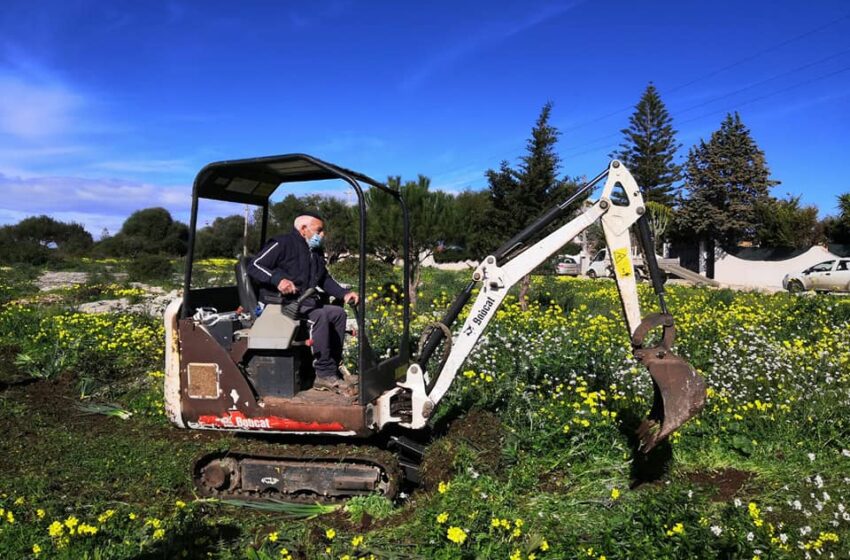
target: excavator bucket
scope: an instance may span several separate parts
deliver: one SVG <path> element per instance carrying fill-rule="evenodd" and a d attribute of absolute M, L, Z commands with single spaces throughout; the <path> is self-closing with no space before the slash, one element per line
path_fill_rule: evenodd
<path fill-rule="evenodd" d="M 639 448 L 646 454 L 690 419 L 699 413 L 705 405 L 706 389 L 704 379 L 683 359 L 671 351 L 675 333 L 672 316 L 668 314 L 653 314 L 643 320 L 633 336 L 634 356 L 648 368 L 654 386 L 654 399 L 649 416 L 638 428 Z M 649 332 L 657 327 L 663 327 L 662 340 L 656 346 L 644 347 L 644 341 Z"/>

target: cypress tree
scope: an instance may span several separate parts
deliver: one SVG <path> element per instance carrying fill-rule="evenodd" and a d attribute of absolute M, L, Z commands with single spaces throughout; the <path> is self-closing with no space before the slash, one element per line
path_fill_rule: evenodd
<path fill-rule="evenodd" d="M 641 97 L 629 121 L 629 127 L 621 130 L 625 138 L 615 156 L 623 162 L 633 175 L 641 189 L 645 201 L 657 202 L 669 207 L 673 206 L 678 189 L 673 185 L 682 179 L 682 167 L 674 163 L 676 152 L 681 146 L 676 140 L 671 118 L 654 85 L 650 83 Z"/>
<path fill-rule="evenodd" d="M 764 203 L 770 198 L 769 189 L 780 182 L 771 179 L 763 151 L 759 149 L 737 112 L 727 116 L 707 143 L 703 141 L 691 148 L 685 168 L 685 187 L 687 194 L 677 215 L 680 231 L 691 234 L 704 241 L 717 242 L 728 247 L 737 245 L 741 241 L 755 239 L 758 226 L 757 204 Z"/>

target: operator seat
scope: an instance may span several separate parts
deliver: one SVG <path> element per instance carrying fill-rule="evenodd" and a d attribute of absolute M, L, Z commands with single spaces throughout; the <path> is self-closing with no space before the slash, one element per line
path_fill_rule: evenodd
<path fill-rule="evenodd" d="M 244 313 L 249 314 L 252 320 L 256 318 L 256 311 L 258 304 L 258 300 L 256 287 L 247 271 L 252 257 L 248 256 L 242 256 L 237 261 L 235 267 L 238 297 L 240 306 L 242 307 Z"/>

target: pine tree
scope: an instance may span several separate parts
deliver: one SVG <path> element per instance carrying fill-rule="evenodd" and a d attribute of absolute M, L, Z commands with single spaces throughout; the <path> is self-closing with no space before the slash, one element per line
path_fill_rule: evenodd
<path fill-rule="evenodd" d="M 780 183 L 771 179 L 763 151 L 758 147 L 737 113 L 727 116 L 707 143 L 702 141 L 690 150 L 685 169 L 685 188 L 688 193 L 677 214 L 679 229 L 704 241 L 717 242 L 727 247 L 736 245 L 741 241 L 755 239 L 758 226 L 756 205 L 769 199 L 769 189 Z"/>
<path fill-rule="evenodd" d="M 562 161 L 554 149 L 560 132 L 549 123 L 553 103 L 549 102 L 544 105 L 526 144 L 526 155 L 521 157 L 518 169 L 512 169 L 506 161 L 502 161 L 498 171 L 488 170 L 486 174 L 494 210 L 494 216 L 499 226 L 501 240 L 506 240 L 527 226 L 564 196 L 567 182 L 557 176 Z"/>
<path fill-rule="evenodd" d="M 486 174 L 489 184 L 492 206 L 490 223 L 494 225 L 494 241 L 498 240 L 505 241 L 526 227 L 547 210 L 566 197 L 570 190 L 576 188 L 571 182 L 558 178 L 561 161 L 555 149 L 559 133 L 556 127 L 549 124 L 552 106 L 552 102 L 547 102 L 543 107 L 533 128 L 531 136 L 526 143 L 526 153 L 521 159 L 518 169 L 512 169 L 506 161 L 502 162 L 498 171 L 488 170 Z M 524 308 L 527 304 L 525 296 L 530 285 L 530 280 L 527 276 L 523 279 L 520 291 L 520 301 Z"/>
<path fill-rule="evenodd" d="M 645 201 L 657 202 L 669 207 L 673 206 L 678 188 L 673 185 L 682 179 L 682 167 L 674 163 L 676 152 L 682 146 L 674 140 L 676 132 L 672 126 L 672 120 L 654 85 L 650 83 L 641 97 L 629 121 L 629 127 L 620 131 L 626 136 L 620 150 L 615 156 L 623 162 L 630 171 L 641 188 Z"/>

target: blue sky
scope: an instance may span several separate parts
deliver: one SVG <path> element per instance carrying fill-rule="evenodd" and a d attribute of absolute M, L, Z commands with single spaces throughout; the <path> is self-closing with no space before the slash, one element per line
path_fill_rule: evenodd
<path fill-rule="evenodd" d="M 712 134 L 728 111 L 738 110 L 766 156 L 780 197 L 789 192 L 818 207 L 822 216 L 835 212 L 835 196 L 850 189 L 842 166 L 850 144 L 850 3 L 843 1 L 682 1 L 450 2 L 192 2 L 48 0 L 38 3 L 4 0 L 0 24 L 0 223 L 14 223 L 26 216 L 44 213 L 83 224 L 97 236 L 105 226 L 114 233 L 133 209 L 164 205 L 179 219 L 187 220 L 192 179 L 203 164 L 218 160 L 303 151 L 376 177 L 429 175 L 435 187 L 454 192 L 485 187 L 484 171 L 505 159 L 515 164 L 543 103 L 553 101 L 552 123 L 563 132 L 558 146 L 565 174 L 592 176 L 605 167 L 632 110 L 649 81 L 654 82 L 673 117 L 684 162 L 689 147 Z M 206 215 L 240 210 L 209 206 Z"/>

